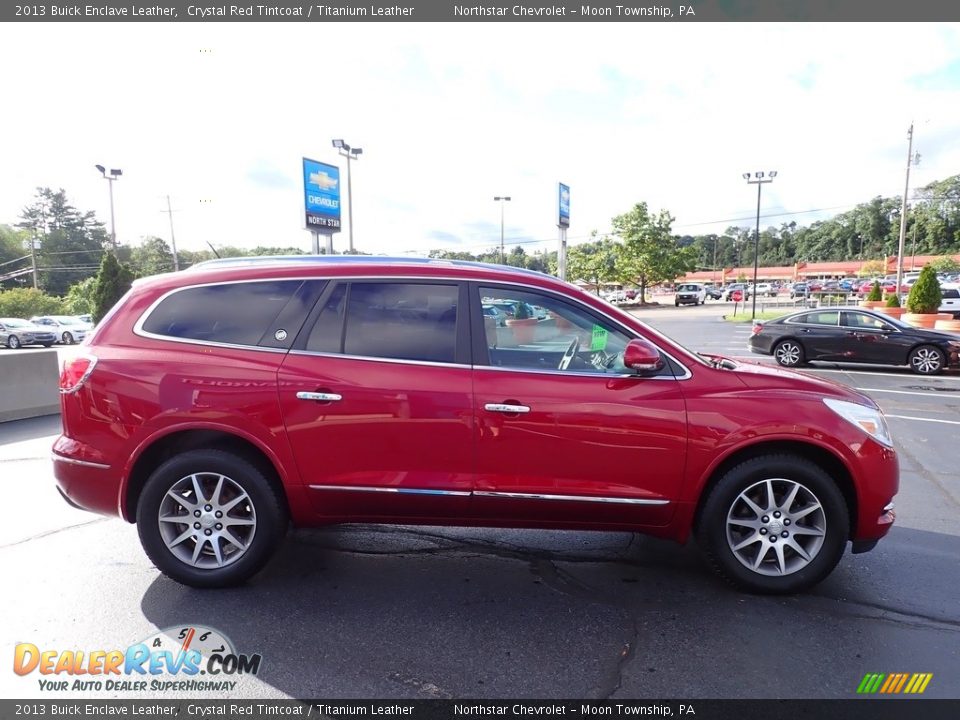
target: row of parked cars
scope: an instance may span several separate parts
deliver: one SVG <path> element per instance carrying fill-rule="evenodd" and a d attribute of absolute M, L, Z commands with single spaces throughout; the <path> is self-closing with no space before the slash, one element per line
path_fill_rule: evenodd
<path fill-rule="evenodd" d="M 37 346 L 50 347 L 56 343 L 67 345 L 82 342 L 93 327 L 92 319 L 90 315 L 76 316 L 51 315 L 53 316 L 33 316 L 29 320 L 17 318 L 0 318 L 0 346 L 12 349 L 17 349 L 27 346 Z"/>

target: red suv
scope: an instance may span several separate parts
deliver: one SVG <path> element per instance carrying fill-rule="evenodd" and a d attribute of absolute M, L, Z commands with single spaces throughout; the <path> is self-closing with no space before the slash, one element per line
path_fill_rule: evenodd
<path fill-rule="evenodd" d="M 351 522 L 637 531 L 683 543 L 694 534 L 714 567 L 738 587 L 775 594 L 806 589 L 829 575 L 851 540 L 853 552 L 869 551 L 891 527 L 899 464 L 882 414 L 872 400 L 846 387 L 793 372 L 692 353 L 626 313 L 576 287 L 535 272 L 465 262 L 338 257 L 213 261 L 190 270 L 141 280 L 100 324 L 81 355 L 65 363 L 60 380 L 64 432 L 52 449 L 56 480 L 65 499 L 79 507 L 136 522 L 145 551 L 162 572 L 187 586 L 212 587 L 241 583 L 262 568 L 289 528 Z M 511 318 L 501 328 L 482 309 L 505 301 L 544 308 L 543 317 Z"/>

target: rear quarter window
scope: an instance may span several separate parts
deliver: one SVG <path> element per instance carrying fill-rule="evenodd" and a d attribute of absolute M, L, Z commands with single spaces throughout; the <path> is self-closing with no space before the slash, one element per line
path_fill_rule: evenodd
<path fill-rule="evenodd" d="M 176 291 L 164 298 L 141 323 L 141 330 L 148 334 L 178 339 L 238 345 L 257 346 L 263 336 L 303 283 L 300 279 L 278 281 L 246 282 L 194 287 Z"/>

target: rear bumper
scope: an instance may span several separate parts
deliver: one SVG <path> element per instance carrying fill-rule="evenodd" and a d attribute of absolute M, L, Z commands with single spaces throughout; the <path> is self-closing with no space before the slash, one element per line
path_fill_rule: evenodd
<path fill-rule="evenodd" d="M 105 515 L 120 516 L 119 498 L 120 486 L 119 474 L 111 465 L 79 457 L 75 454 L 67 455 L 64 451 L 68 449 L 77 450 L 76 442 L 62 436 L 55 444 L 52 455 L 54 474 L 59 492 L 68 503 L 78 508 Z"/>

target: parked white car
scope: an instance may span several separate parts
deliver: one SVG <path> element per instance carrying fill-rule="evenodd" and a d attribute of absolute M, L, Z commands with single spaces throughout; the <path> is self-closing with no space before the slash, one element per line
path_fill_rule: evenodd
<path fill-rule="evenodd" d="M 57 342 L 67 345 L 83 341 L 90 329 L 88 324 L 73 316 L 58 316 L 35 316 L 31 318 L 30 322 L 48 329 L 54 333 Z"/>
<path fill-rule="evenodd" d="M 675 307 L 684 304 L 704 304 L 706 300 L 706 289 L 704 285 L 697 283 L 682 283 L 677 286 L 675 296 Z"/>

